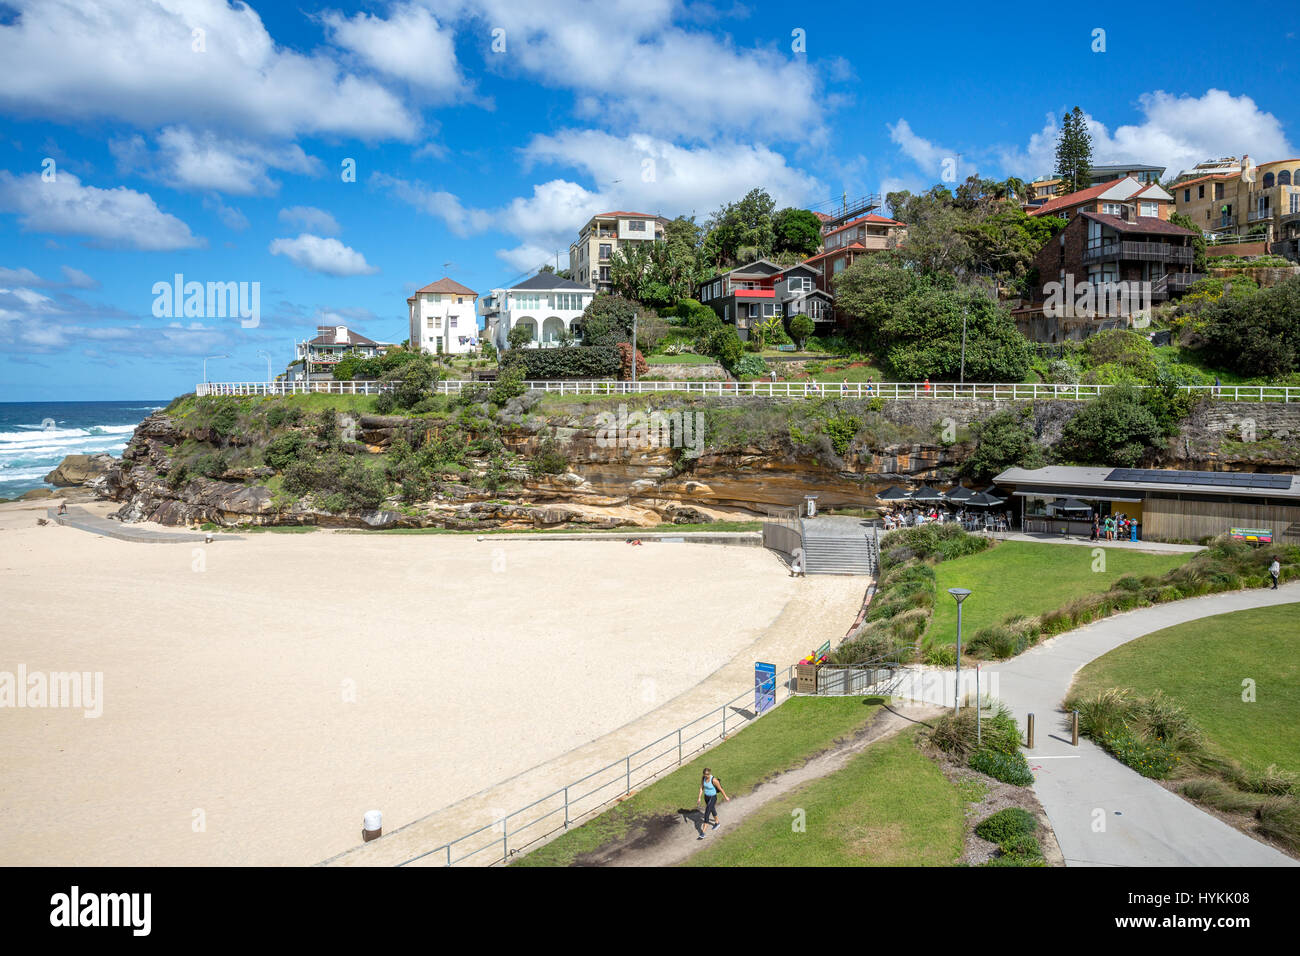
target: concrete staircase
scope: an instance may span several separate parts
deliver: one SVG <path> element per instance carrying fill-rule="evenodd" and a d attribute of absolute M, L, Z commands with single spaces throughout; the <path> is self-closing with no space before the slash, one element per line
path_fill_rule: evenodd
<path fill-rule="evenodd" d="M 874 537 L 863 534 L 818 534 L 816 527 L 810 527 L 811 523 L 805 520 L 803 530 L 803 553 L 806 574 L 846 574 L 871 575 L 876 573 L 877 559 Z"/>

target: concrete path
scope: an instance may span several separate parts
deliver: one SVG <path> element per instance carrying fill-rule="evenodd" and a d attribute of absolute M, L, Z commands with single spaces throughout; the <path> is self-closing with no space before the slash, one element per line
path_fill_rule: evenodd
<path fill-rule="evenodd" d="M 1092 547 L 1098 547 L 1159 553 L 1193 553 L 1205 550 L 1204 546 L 1142 540 L 1135 542 L 1124 540 L 1103 540 L 1093 541 L 1086 537 L 1064 537 L 1060 535 L 1038 533 L 1000 532 L 991 535 L 1001 540 L 1063 544 Z"/>
<path fill-rule="evenodd" d="M 1134 771 L 1083 737 L 1078 747 L 1071 746 L 1067 718 L 1061 706 L 1075 672 L 1094 659 L 1127 642 L 1163 628 L 1217 614 L 1300 601 L 1300 581 L 1278 588 L 1243 591 L 1186 600 L 1125 613 L 1060 635 L 997 667 L 1000 698 L 1011 708 L 1023 729 L 1028 712 L 1036 714 L 1036 747 L 1025 752 L 1035 776 L 1034 789 L 1051 822 L 1068 865 L 1093 866 L 1299 866 L 1298 861 L 1246 835 Z"/>
<path fill-rule="evenodd" d="M 48 513 L 49 519 L 60 525 L 95 534 L 121 540 L 143 543 L 203 543 L 207 537 L 201 533 L 161 531 L 110 520 L 105 517 L 93 514 L 82 507 L 69 507 L 66 514 L 59 515 L 56 508 L 49 508 Z M 221 534 L 221 540 L 237 540 L 236 536 Z"/>

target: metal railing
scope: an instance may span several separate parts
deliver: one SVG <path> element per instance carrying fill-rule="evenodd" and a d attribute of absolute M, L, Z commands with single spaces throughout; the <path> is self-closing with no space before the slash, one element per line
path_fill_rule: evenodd
<path fill-rule="evenodd" d="M 667 393 L 695 396 L 727 396 L 801 399 L 833 397 L 867 399 L 878 397 L 886 400 L 975 399 L 1003 401 L 1060 400 L 1088 400 L 1098 397 L 1113 385 L 1050 383 L 909 383 L 815 382 L 655 381 L 569 380 L 527 382 L 528 388 L 558 394 L 602 396 Z M 199 383 L 195 388 L 196 396 L 244 396 L 322 393 L 335 394 L 377 394 L 388 387 L 376 382 L 338 381 L 298 382 Z M 1247 402 L 1300 402 L 1300 386 L 1264 385 L 1178 385 L 1179 390 L 1220 400 Z M 464 380 L 444 380 L 434 387 L 436 394 L 455 394 L 481 383 Z"/>
<path fill-rule="evenodd" d="M 442 865 L 450 867 L 476 857 L 491 864 L 508 861 L 511 854 L 575 824 L 578 820 L 600 809 L 663 774 L 681 767 L 688 756 L 694 756 L 736 729 L 748 725 L 794 695 L 794 666 L 785 669 L 785 679 L 774 681 L 772 705 L 760 713 L 735 706 L 742 699 L 753 704 L 756 689 L 752 687 L 736 697 L 617 760 L 471 832 L 398 863 L 399 868 L 433 856 L 442 856 Z M 479 855 L 492 852 L 491 859 Z"/>

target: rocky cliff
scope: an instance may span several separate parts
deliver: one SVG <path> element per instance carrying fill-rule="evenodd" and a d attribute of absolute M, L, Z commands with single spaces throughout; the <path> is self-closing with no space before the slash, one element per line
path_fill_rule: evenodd
<path fill-rule="evenodd" d="M 176 524 L 316 524 L 324 526 L 494 528 L 645 526 L 742 518 L 801 504 L 804 495 L 817 494 L 820 508 L 873 506 L 875 491 L 907 480 L 949 485 L 972 448 L 972 426 L 1011 404 L 980 400 L 785 402 L 754 398 L 680 399 L 670 410 L 604 400 L 580 404 L 552 403 L 531 392 L 502 408 L 476 407 L 471 417 L 385 416 L 326 412 L 323 419 L 270 429 L 259 423 L 224 430 L 199 416 L 159 411 L 140 425 L 119 462 L 92 480 L 99 494 L 121 502 L 120 518 Z M 1300 463 L 1300 406 L 1215 403 L 1201 406 L 1148 466 L 1199 469 L 1294 470 Z M 323 494 L 291 493 L 281 473 L 267 463 L 270 436 L 297 433 L 317 437 L 336 425 L 341 438 L 333 454 L 389 471 L 385 496 L 364 508 L 331 508 Z M 392 467 L 404 454 L 455 433 L 466 442 L 467 452 L 451 466 L 432 465 L 426 493 L 413 494 Z M 1034 402 L 1028 417 L 1035 434 L 1045 446 L 1056 443 L 1077 402 Z M 177 466 L 211 451 L 199 474 Z M 61 470 L 67 476 L 81 473 L 74 462 Z"/>

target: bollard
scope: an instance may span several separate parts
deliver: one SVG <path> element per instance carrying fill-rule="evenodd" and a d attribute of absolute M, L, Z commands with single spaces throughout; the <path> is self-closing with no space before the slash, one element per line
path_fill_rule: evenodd
<path fill-rule="evenodd" d="M 382 815 L 381 811 L 375 810 L 365 812 L 363 820 L 363 841 L 368 842 L 377 838 L 382 835 Z"/>
<path fill-rule="evenodd" d="M 1077 747 L 1079 742 L 1079 712 L 1075 709 L 1072 713 L 1071 725 L 1072 723 L 1072 745 Z"/>
<path fill-rule="evenodd" d="M 1033 712 L 1027 715 L 1027 749 L 1034 749 L 1034 728 L 1035 720 Z"/>

